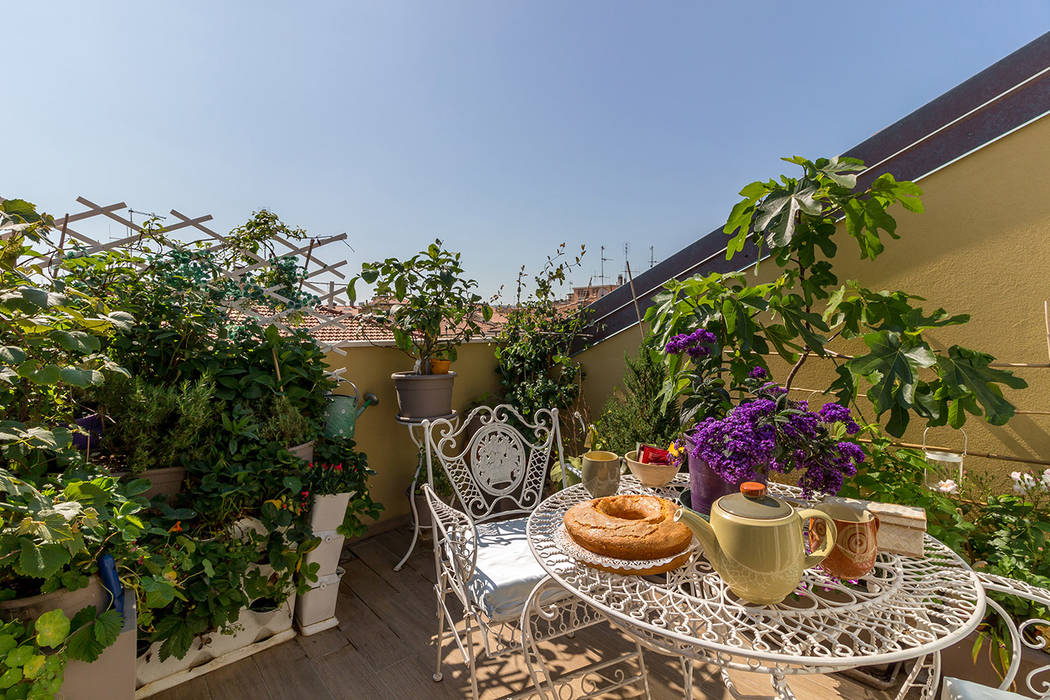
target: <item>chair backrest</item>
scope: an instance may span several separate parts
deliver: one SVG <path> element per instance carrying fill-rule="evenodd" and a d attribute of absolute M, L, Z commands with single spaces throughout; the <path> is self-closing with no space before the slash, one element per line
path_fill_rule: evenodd
<path fill-rule="evenodd" d="M 425 442 L 429 483 L 434 487 L 434 470 L 432 458 L 436 458 L 451 483 L 461 507 L 476 522 L 509 515 L 529 513 L 539 504 L 554 448 L 560 463 L 564 462 L 557 409 L 539 409 L 530 422 L 509 405 L 503 404 L 494 408 L 482 406 L 473 410 L 457 424 L 447 419 L 424 422 Z M 565 473 L 562 469 L 562 482 L 565 487 Z"/>

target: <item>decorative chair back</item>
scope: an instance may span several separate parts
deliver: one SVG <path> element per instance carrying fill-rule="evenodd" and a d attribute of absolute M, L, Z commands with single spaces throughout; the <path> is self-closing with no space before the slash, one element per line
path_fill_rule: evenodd
<path fill-rule="evenodd" d="M 530 513 L 540 502 L 553 451 L 556 445 L 559 462 L 564 463 L 557 409 L 539 409 L 530 423 L 509 405 L 503 404 L 494 408 L 483 406 L 473 409 L 458 426 L 447 419 L 424 421 L 428 482 L 434 488 L 434 457 L 447 476 L 464 511 L 476 522 L 516 514 Z M 563 468 L 562 481 L 565 487 L 565 472 Z"/>

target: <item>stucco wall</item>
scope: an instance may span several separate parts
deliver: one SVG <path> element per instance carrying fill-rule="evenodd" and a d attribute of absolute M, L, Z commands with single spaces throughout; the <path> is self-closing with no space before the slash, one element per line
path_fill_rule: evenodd
<path fill-rule="evenodd" d="M 953 313 L 970 313 L 971 323 L 926 334 L 937 349 L 957 344 L 988 352 L 1003 361 L 1048 363 L 1042 301 L 1050 298 L 1046 267 L 1050 256 L 1050 179 L 1045 168 L 1050 159 L 1050 118 L 1044 118 L 921 180 L 925 213 L 896 212 L 901 240 L 887 242 L 886 251 L 874 262 L 860 260 L 855 244 L 842 233 L 835 265 L 841 281 L 855 279 L 872 289 L 900 289 L 927 298 L 922 304 L 928 311 L 941 306 Z M 1050 459 L 1050 416 L 1019 415 L 1004 427 L 991 427 L 980 418 L 971 417 L 966 425 L 970 450 Z M 622 377 L 624 352 L 636 352 L 639 336 L 636 328 L 625 331 L 578 355 L 587 370 L 585 397 L 594 415 Z M 1024 368 L 1013 370 L 1030 383 L 1027 390 L 1008 391 L 1007 397 L 1021 410 L 1050 411 L 1050 369 Z M 811 359 L 794 384 L 799 387 L 824 388 L 832 381 L 830 364 Z M 1015 463 L 969 458 L 966 467 L 1004 473 L 1024 467 Z M 930 430 L 931 443 L 962 448 L 962 436 L 947 427 Z M 921 443 L 922 422 L 914 420 L 905 440 Z M 783 380 L 788 368 L 773 364 L 775 378 Z M 759 279 L 768 278 L 774 267 L 766 261 Z M 842 346 L 843 352 L 858 349 Z"/>
<path fill-rule="evenodd" d="M 379 521 L 409 514 L 409 506 L 404 492 L 411 479 L 417 463 L 416 450 L 409 437 L 408 428 L 396 422 L 397 402 L 390 374 L 410 368 L 412 362 L 395 347 L 368 347 L 345 348 L 346 356 L 331 353 L 327 359 L 332 368 L 346 367 L 345 378 L 355 383 L 363 395 L 371 391 L 379 397 L 380 403 L 367 409 L 358 420 L 356 434 L 357 447 L 367 454 L 370 467 L 377 473 L 369 481 L 372 498 L 385 505 Z M 451 367 L 457 373 L 453 394 L 453 407 L 461 411 L 472 401 L 486 392 L 495 392 L 498 388 L 492 345 L 485 343 L 472 343 L 459 349 L 458 359 Z"/>

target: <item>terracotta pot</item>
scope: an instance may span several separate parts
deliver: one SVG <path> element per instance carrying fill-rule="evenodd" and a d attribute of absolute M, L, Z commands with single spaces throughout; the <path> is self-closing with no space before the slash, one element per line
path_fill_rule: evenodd
<path fill-rule="evenodd" d="M 456 372 L 451 371 L 445 374 L 437 374 L 423 375 L 410 372 L 398 372 L 390 375 L 394 382 L 398 398 L 399 418 L 417 420 L 449 416 L 452 412 L 452 391 Z"/>
<path fill-rule="evenodd" d="M 430 359 L 430 370 L 432 375 L 448 374 L 452 360 L 445 359 Z"/>
<path fill-rule="evenodd" d="M 727 482 L 707 465 L 705 461 L 693 456 L 690 451 L 688 455 L 688 463 L 690 478 L 690 491 L 693 510 L 706 515 L 710 514 L 712 504 L 720 497 L 739 492 L 741 482 L 735 483 Z M 766 483 L 766 477 L 752 480 L 762 483 Z"/>
<path fill-rule="evenodd" d="M 879 528 L 879 519 L 866 510 L 855 508 L 845 504 L 831 503 L 817 505 L 817 509 L 829 515 L 833 519 L 837 532 L 833 549 L 821 564 L 821 568 L 830 575 L 839 578 L 851 580 L 860 579 L 871 571 L 874 566 L 878 549 L 876 536 Z M 823 521 L 815 519 L 810 521 L 808 538 L 811 549 L 824 540 L 826 526 Z"/>

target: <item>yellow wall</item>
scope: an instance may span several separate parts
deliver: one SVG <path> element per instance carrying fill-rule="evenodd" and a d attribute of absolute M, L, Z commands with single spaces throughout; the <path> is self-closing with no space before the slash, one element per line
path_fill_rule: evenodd
<path fill-rule="evenodd" d="M 327 359 L 332 368 L 347 367 L 342 376 L 356 384 L 362 395 L 371 392 L 379 396 L 380 404 L 367 409 L 358 420 L 356 434 L 357 448 L 367 454 L 369 466 L 377 473 L 369 481 L 372 498 L 385 506 L 379 521 L 409 514 L 409 506 L 404 493 L 417 465 L 416 450 L 409 437 L 408 428 L 396 422 L 397 400 L 390 374 L 411 368 L 411 361 L 396 348 L 368 346 L 344 349 L 346 356 L 330 353 Z M 462 411 L 466 405 L 484 393 L 498 390 L 492 346 L 486 343 L 473 343 L 459 348 L 457 361 L 451 367 L 457 373 L 453 394 L 453 407 Z"/>
<path fill-rule="evenodd" d="M 925 297 L 924 309 L 943 307 L 951 313 L 970 313 L 971 323 L 926 334 L 932 345 L 941 349 L 957 344 L 991 353 L 1004 362 L 1048 362 L 1042 302 L 1050 297 L 1047 262 L 1050 258 L 1050 179 L 1045 168 L 1050 159 L 1050 118 L 1044 118 L 920 181 L 926 211 L 922 215 L 897 210 L 899 241 L 887 240 L 885 252 L 874 262 L 860 260 L 855 243 L 842 232 L 834 268 L 841 281 L 856 279 L 869 288 L 902 290 Z M 966 424 L 970 450 L 1050 459 L 1050 416 L 1018 415 L 1006 426 L 996 428 L 973 416 Z M 622 377 L 624 352 L 636 352 L 639 336 L 637 329 L 629 329 L 578 355 L 586 370 L 585 395 L 593 416 Z M 1013 370 L 1030 384 L 1028 390 L 1008 391 L 1007 396 L 1020 410 L 1050 411 L 1050 369 L 1026 368 Z M 827 362 L 810 359 L 795 382 L 797 387 L 825 388 L 832 380 Z M 970 458 L 966 467 L 1004 473 L 1026 467 L 1017 463 Z M 961 434 L 944 427 L 930 430 L 930 443 L 962 448 Z M 914 420 L 905 440 L 921 443 L 922 421 Z M 775 378 L 783 380 L 787 369 L 773 364 Z M 761 277 L 766 279 L 773 270 L 772 262 L 765 262 Z"/>

